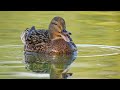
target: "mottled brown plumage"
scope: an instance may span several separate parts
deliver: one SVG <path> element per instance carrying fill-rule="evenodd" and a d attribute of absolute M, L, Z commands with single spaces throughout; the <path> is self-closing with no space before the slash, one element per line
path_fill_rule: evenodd
<path fill-rule="evenodd" d="M 71 33 L 66 30 L 66 27 L 64 19 L 60 17 L 54 17 L 51 21 L 49 25 L 49 26 L 48 30 L 40 29 L 41 30 L 36 30 L 34 26 L 30 29 L 27 28 L 22 34 L 21 37 L 21 39 L 24 44 L 24 51 L 35 52 L 39 53 L 54 54 L 66 54 L 71 53 L 77 50 L 76 46 L 73 42 L 70 36 Z"/>

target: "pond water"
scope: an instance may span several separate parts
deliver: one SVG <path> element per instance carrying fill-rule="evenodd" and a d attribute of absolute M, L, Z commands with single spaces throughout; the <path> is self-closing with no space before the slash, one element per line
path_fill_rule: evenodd
<path fill-rule="evenodd" d="M 72 79 L 103 79 L 120 78 L 120 24 L 119 26 L 120 20 L 120 12 L 116 11 L 99 11 L 101 12 L 95 11 L 56 11 L 58 12 L 52 11 L 4 11 L 0 11 L 0 79 L 6 78 L 7 79 L 11 78 L 16 79 L 16 78 L 20 79 L 22 78 L 29 79 L 27 78 L 37 79 L 50 78 L 50 74 L 48 73 L 38 73 L 34 72 L 31 70 L 26 69 L 26 65 L 24 61 L 24 58 L 23 45 L 20 39 L 20 35 L 22 31 L 34 25 L 37 28 L 43 28 L 47 29 L 50 21 L 54 16 L 59 16 L 63 17 L 66 21 L 67 26 L 67 30 L 71 32 L 72 34 L 71 36 L 76 45 L 77 45 L 78 51 L 76 56 L 73 57 L 77 58 L 69 64 L 69 69 L 68 73 L 72 73 L 72 76 L 67 78 Z M 62 64 L 62 70 L 64 66 Z"/>

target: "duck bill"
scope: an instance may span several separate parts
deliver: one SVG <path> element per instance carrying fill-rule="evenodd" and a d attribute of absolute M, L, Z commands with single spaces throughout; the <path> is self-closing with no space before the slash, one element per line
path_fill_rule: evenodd
<path fill-rule="evenodd" d="M 67 42 L 70 42 L 70 40 L 67 35 L 62 35 L 61 33 L 61 37 Z"/>

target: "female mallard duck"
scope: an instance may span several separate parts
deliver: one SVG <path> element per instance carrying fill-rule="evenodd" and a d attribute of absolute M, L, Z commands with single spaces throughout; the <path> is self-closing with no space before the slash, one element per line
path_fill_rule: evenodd
<path fill-rule="evenodd" d="M 66 26 L 65 21 L 63 18 L 59 17 L 54 17 L 50 23 L 49 26 L 48 30 L 40 29 L 42 30 L 36 30 L 34 26 L 30 29 L 27 28 L 22 34 L 21 37 L 21 39 L 24 44 L 24 51 L 33 52 L 41 53 L 52 54 L 60 54 L 71 53 L 77 50 L 76 46 L 73 42 L 70 36 L 72 34 L 66 30 Z"/>

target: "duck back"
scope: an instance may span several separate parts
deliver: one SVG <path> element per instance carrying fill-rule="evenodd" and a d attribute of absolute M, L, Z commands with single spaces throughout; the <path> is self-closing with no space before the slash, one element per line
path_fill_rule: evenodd
<path fill-rule="evenodd" d="M 24 31 L 22 37 L 21 38 L 23 39 L 24 43 L 24 51 L 37 52 L 45 52 L 46 48 L 48 48 L 50 40 L 48 32 L 49 31 L 44 29 L 36 30 L 34 29 L 36 28 L 30 28 L 32 29 L 28 29 Z"/>

